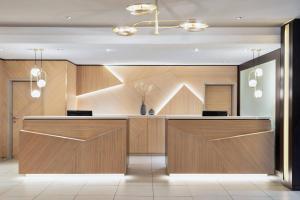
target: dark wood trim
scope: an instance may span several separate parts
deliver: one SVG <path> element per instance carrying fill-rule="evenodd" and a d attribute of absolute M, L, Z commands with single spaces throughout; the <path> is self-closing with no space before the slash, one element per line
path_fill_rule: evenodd
<path fill-rule="evenodd" d="M 253 60 L 248 61 L 240 65 L 239 66 L 239 70 L 242 71 L 253 67 L 273 60 L 279 61 L 280 64 L 280 59 L 281 49 L 277 49 L 267 54 L 261 56 Z"/>
<path fill-rule="evenodd" d="M 283 145 L 282 141 L 283 138 L 282 123 L 281 123 L 283 119 L 282 113 L 283 105 L 283 100 L 280 93 L 282 90 L 282 81 L 281 72 L 282 70 L 281 59 L 282 49 L 278 49 L 276 50 L 264 55 L 257 58 L 244 63 L 238 66 L 238 72 L 237 76 L 238 80 L 237 79 L 238 84 L 237 99 L 238 97 L 237 104 L 238 105 L 237 112 L 239 116 L 240 114 L 240 75 L 241 71 L 245 70 L 270 61 L 275 60 L 276 62 L 276 95 L 275 93 L 276 98 L 275 113 L 276 111 L 275 122 L 276 127 L 275 134 L 275 169 L 278 171 L 282 172 L 283 166 L 283 158 L 282 153 Z"/>
<path fill-rule="evenodd" d="M 300 131 L 299 127 L 300 117 L 300 108 L 299 104 L 300 100 L 300 89 L 299 84 L 300 70 L 299 65 L 300 67 L 300 37 L 299 39 L 300 31 L 300 19 L 296 19 L 290 23 L 290 83 L 290 97 L 289 101 L 290 105 L 289 110 L 290 114 L 289 119 L 290 130 L 289 131 L 289 145 L 290 153 L 289 157 L 290 165 L 290 170 L 289 172 L 292 183 L 292 189 L 299 190 L 300 186 L 300 162 L 299 158 L 300 154 Z"/>
<path fill-rule="evenodd" d="M 237 67 L 237 116 L 240 116 L 240 69 L 241 68 Z"/>

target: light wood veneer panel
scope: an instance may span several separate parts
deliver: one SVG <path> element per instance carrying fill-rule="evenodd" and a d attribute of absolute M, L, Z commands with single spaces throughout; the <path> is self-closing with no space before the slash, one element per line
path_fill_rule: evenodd
<path fill-rule="evenodd" d="M 188 89 L 187 87 L 183 86 L 177 93 L 162 109 L 158 114 L 163 115 L 172 115 L 197 114 L 201 114 L 201 112 L 203 108 L 203 102 Z"/>
<path fill-rule="evenodd" d="M 120 84 L 122 83 L 109 71 L 103 66 L 78 66 L 77 69 L 77 95 L 78 95 L 95 91 L 109 87 Z"/>
<path fill-rule="evenodd" d="M 99 133 L 104 133 L 111 130 L 115 128 L 121 128 L 125 129 L 126 125 L 123 120 L 24 120 L 24 124 L 23 129 L 29 131 L 40 132 L 59 136 L 70 137 L 78 139 L 87 140 L 87 139 L 95 137 L 99 135 Z"/>
<path fill-rule="evenodd" d="M 158 154 L 164 154 L 165 152 L 165 119 L 163 118 L 148 118 L 148 151 L 149 153 Z"/>
<path fill-rule="evenodd" d="M 230 85 L 206 85 L 205 90 L 205 110 L 216 111 L 227 111 L 229 115 L 232 115 L 232 86 Z"/>
<path fill-rule="evenodd" d="M 168 173 L 255 173 L 274 174 L 274 134 L 271 130 L 270 120 L 167 120 L 167 153 Z"/>
<path fill-rule="evenodd" d="M 47 73 L 47 85 L 42 93 L 43 107 L 42 105 L 43 115 L 66 115 L 66 109 L 69 108 L 74 107 L 74 100 L 75 95 L 72 95 L 72 91 L 76 85 L 72 85 L 74 81 L 67 84 L 69 77 L 69 81 L 72 77 L 67 71 L 68 66 L 73 65 L 66 61 L 43 61 L 43 68 Z M 8 60 L 6 61 L 0 61 L 0 65 L 3 65 L 0 68 L 0 94 L 1 98 L 0 103 L 0 108 L 2 124 L 0 127 L 0 138 L 1 156 L 6 158 L 7 152 L 7 141 L 9 120 L 9 110 L 8 106 L 9 104 L 8 99 L 9 92 L 8 88 L 9 80 L 28 80 L 31 78 L 29 76 L 31 68 L 34 64 L 34 61 L 24 60 Z"/>
<path fill-rule="evenodd" d="M 130 118 L 129 121 L 129 153 L 136 154 L 141 154 L 148 153 L 148 119 L 146 118 Z"/>
<path fill-rule="evenodd" d="M 157 112 L 169 99 L 183 83 L 187 84 L 201 100 L 205 100 L 205 84 L 224 84 L 233 85 L 233 115 L 236 115 L 237 99 L 237 66 L 105 66 L 115 73 L 122 79 L 123 83 L 121 87 L 115 87 L 105 91 L 85 96 L 80 96 L 78 99 L 78 109 L 89 109 L 99 114 L 139 114 L 139 110 L 141 103 L 141 96 L 136 91 L 134 86 L 136 82 L 141 81 L 149 84 L 153 84 L 155 88 L 146 98 L 146 104 L 148 109 L 152 108 Z M 198 114 L 202 112 L 202 102 L 199 109 L 199 101 L 188 93 L 187 98 L 179 98 L 171 109 L 168 108 L 166 111 L 171 114 Z M 186 99 L 190 101 L 184 101 L 180 99 Z M 88 81 L 93 81 L 93 79 L 89 79 Z"/>
<path fill-rule="evenodd" d="M 24 120 L 24 129 L 29 129 L 20 132 L 20 145 L 19 168 L 20 173 L 30 174 L 33 173 L 126 173 L 127 151 L 127 120 L 59 120 L 67 125 L 63 127 L 60 122 L 56 128 L 57 120 L 40 120 L 30 123 L 31 120 Z M 41 126 L 37 126 L 38 123 L 42 124 Z M 70 127 L 73 123 L 73 128 Z M 101 128 L 102 125 L 106 127 Z M 104 124 L 110 124 L 107 126 Z M 49 122 L 54 121 L 54 123 Z"/>

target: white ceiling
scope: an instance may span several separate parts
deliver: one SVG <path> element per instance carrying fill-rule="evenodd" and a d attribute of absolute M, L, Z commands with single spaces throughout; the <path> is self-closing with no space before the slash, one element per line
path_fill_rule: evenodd
<path fill-rule="evenodd" d="M 45 48 L 44 58 L 49 59 L 66 59 L 78 64 L 95 64 L 118 65 L 158 65 L 162 64 L 169 65 L 235 65 L 240 64 L 252 58 L 251 48 L 261 48 L 263 54 L 267 53 L 276 49 L 280 48 L 280 28 L 212 28 L 200 33 L 187 33 L 176 30 L 169 30 L 164 32 L 159 36 L 152 35 L 150 30 L 146 30 L 133 37 L 122 37 L 112 34 L 110 28 L 30 28 L 0 28 L 0 50 L 0 58 L 9 59 L 33 59 L 33 52 L 29 49 L 38 48 Z M 199 51 L 195 52 L 196 47 Z"/>
<path fill-rule="evenodd" d="M 151 16 L 140 17 L 132 16 L 125 10 L 126 6 L 141 1 L 139 0 L 33 0 L 28 1 L 12 0 L 0 0 L 0 58 L 9 59 L 33 59 L 33 52 L 28 50 L 34 48 L 45 48 L 45 59 L 66 59 L 78 64 L 139 65 L 173 64 L 178 65 L 236 65 L 252 59 L 251 48 L 262 48 L 264 54 L 274 50 L 280 48 L 280 26 L 287 21 L 300 16 L 300 0 L 159 0 L 160 19 L 180 19 L 197 18 L 211 25 L 206 31 L 198 33 L 187 33 L 179 29 L 161 30 L 161 35 L 155 37 L 151 28 L 143 28 L 134 37 L 120 37 L 113 34 L 111 30 L 112 25 L 130 24 L 142 20 L 151 18 Z M 72 20 L 66 20 L 66 16 L 71 16 Z M 238 15 L 244 18 L 241 20 L 237 20 Z M 193 51 L 198 48 L 198 52 Z"/>
<path fill-rule="evenodd" d="M 94 26 L 108 26 L 133 23 L 141 19 L 149 19 L 149 16 L 143 17 L 137 17 L 129 15 L 125 8 L 129 5 L 141 2 L 154 2 L 151 0 L 0 0 L 0 26 Z M 300 17 L 300 0 L 159 0 L 160 16 L 161 19 L 177 19 L 198 18 L 215 27 L 234 26 L 279 26 L 293 18 Z M 237 21 L 235 18 L 239 16 L 245 17 L 243 21 Z M 68 21 L 64 19 L 67 16 L 71 16 L 72 20 Z"/>

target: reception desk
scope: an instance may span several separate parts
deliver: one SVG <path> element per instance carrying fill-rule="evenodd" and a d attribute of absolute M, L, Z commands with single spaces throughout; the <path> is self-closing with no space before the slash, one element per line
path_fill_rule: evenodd
<path fill-rule="evenodd" d="M 105 116 L 83 117 L 25 117 L 22 130 L 20 131 L 19 158 L 19 173 L 24 174 L 52 174 L 67 173 L 80 174 L 109 173 L 126 173 L 129 150 L 142 150 L 146 153 L 161 152 L 166 152 L 168 174 L 177 173 L 237 173 L 274 174 L 274 134 L 271 128 L 271 121 L 267 118 L 245 117 L 214 117 L 188 116 L 153 116 L 149 117 L 141 116 L 103 115 Z"/>
<path fill-rule="evenodd" d="M 127 167 L 127 116 L 107 116 L 103 117 L 26 117 L 24 120 L 23 130 L 20 131 L 19 156 L 19 173 L 24 174 L 58 174 L 62 173 L 67 174 L 71 173 L 76 174 L 108 173 L 119 174 L 125 174 Z"/>
<path fill-rule="evenodd" d="M 245 117 L 215 117 L 181 116 L 170 116 L 166 118 L 166 143 L 167 165 L 167 171 L 169 174 L 178 173 L 192 174 L 197 173 L 211 173 L 222 174 L 226 173 L 233 174 L 274 174 L 274 133 L 271 129 L 271 121 L 267 118 Z"/>

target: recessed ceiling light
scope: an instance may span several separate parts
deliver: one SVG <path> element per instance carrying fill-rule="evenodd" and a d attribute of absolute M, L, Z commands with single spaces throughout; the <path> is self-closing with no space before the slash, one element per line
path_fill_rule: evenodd
<path fill-rule="evenodd" d="M 113 50 L 108 48 L 104 51 L 109 52 L 111 52 Z"/>
<path fill-rule="evenodd" d="M 66 16 L 66 20 L 71 20 L 73 18 L 70 16 Z"/>
<path fill-rule="evenodd" d="M 194 52 L 199 52 L 199 50 L 200 49 L 196 48 L 195 47 Z"/>
<path fill-rule="evenodd" d="M 244 18 L 241 16 L 237 17 L 236 16 L 236 20 L 242 20 Z"/>

